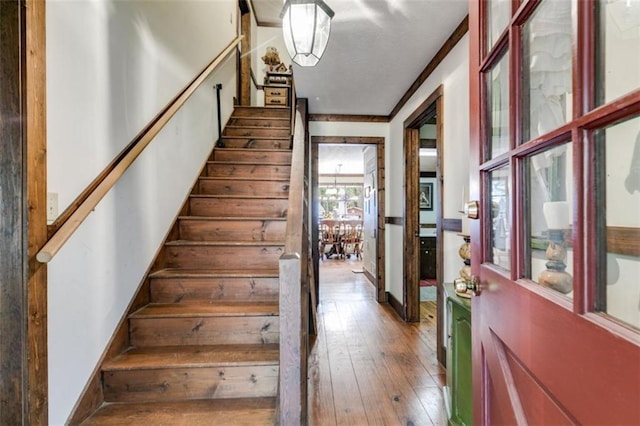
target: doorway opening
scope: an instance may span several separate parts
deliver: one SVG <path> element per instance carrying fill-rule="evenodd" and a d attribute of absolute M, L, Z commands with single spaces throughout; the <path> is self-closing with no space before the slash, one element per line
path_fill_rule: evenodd
<path fill-rule="evenodd" d="M 438 361 L 444 365 L 446 361 L 443 336 L 444 314 L 443 270 L 443 234 L 442 221 L 443 201 L 442 157 L 443 89 L 441 85 L 404 121 L 405 189 L 404 240 L 405 252 L 403 270 L 403 311 L 407 322 L 435 321 L 437 332 Z"/>
<path fill-rule="evenodd" d="M 384 137 L 328 137 L 312 136 L 312 198 L 313 234 L 312 252 L 315 268 L 318 272 L 315 277 L 316 294 L 320 294 L 319 278 L 325 265 L 338 262 L 349 263 L 353 273 L 362 274 L 375 286 L 375 299 L 379 302 L 387 302 L 384 279 L 384 230 Z"/>

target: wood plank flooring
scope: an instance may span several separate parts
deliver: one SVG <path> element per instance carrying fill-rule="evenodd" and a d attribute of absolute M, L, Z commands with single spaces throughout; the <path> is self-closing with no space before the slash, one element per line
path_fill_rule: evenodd
<path fill-rule="evenodd" d="M 351 271 L 361 269 L 361 261 L 329 259 L 320 264 L 320 287 L 318 315 L 319 328 L 317 339 L 312 347 L 309 362 L 309 425 L 446 425 L 446 418 L 442 390 L 445 380 L 445 372 L 436 359 L 436 319 L 434 302 L 423 303 L 421 307 L 421 323 L 405 324 L 388 305 L 376 303 L 373 286 L 363 274 Z"/>

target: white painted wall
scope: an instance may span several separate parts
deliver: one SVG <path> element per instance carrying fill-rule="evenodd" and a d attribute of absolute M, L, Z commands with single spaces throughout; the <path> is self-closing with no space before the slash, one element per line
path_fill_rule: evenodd
<path fill-rule="evenodd" d="M 461 195 L 469 177 L 468 170 L 469 121 L 468 114 L 468 33 L 461 40 L 416 92 L 389 124 L 389 137 L 386 148 L 387 163 L 386 178 L 387 216 L 403 216 L 404 212 L 403 196 L 404 192 L 403 123 L 440 84 L 444 85 L 442 171 L 444 178 L 443 213 L 444 218 L 462 218 L 459 212 Z M 388 291 L 398 300 L 402 302 L 403 236 L 402 226 L 394 225 L 386 225 L 387 246 L 386 280 Z M 443 240 L 444 260 L 444 281 L 450 282 L 457 277 L 462 262 L 457 253 L 463 240 L 453 232 L 445 232 Z"/>
<path fill-rule="evenodd" d="M 208 2 L 189 1 L 135 2 L 97 0 L 93 1 L 49 1 L 47 7 L 48 191 L 58 193 L 62 211 L 81 191 L 174 95 L 235 37 L 237 21 L 235 0 Z M 123 178 L 104 199 L 49 265 L 49 418 L 51 426 L 64 424 L 98 361 L 203 164 L 217 136 L 214 83 L 222 83 L 222 117 L 225 122 L 232 110 L 232 98 L 235 93 L 235 61 L 233 56 L 195 94 L 157 137 Z"/>

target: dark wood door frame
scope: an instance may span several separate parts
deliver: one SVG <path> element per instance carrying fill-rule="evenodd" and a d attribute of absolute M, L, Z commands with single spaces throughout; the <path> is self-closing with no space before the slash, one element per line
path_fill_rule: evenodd
<path fill-rule="evenodd" d="M 0 25 L 2 29 L 0 40 L 0 147 L 2 154 L 0 172 L 0 193 L 2 197 L 0 204 L 0 284 L 0 394 L 2 401 L 0 412 L 0 424 L 24 424 L 43 425 L 48 423 L 47 323 L 46 266 L 35 262 L 36 254 L 47 238 L 46 215 L 46 162 L 45 61 L 45 2 L 33 1 L 8 0 L 0 2 Z"/>
<path fill-rule="evenodd" d="M 438 359 L 441 363 L 445 363 L 445 356 L 444 343 L 442 337 L 442 329 L 444 322 L 444 297 L 442 289 L 443 273 L 443 251 L 442 247 L 443 237 L 443 174 L 442 147 L 443 133 L 442 124 L 444 119 L 443 114 L 443 87 L 441 84 L 404 122 L 404 144 L 405 172 L 404 180 L 405 192 L 405 203 L 403 227 L 404 243 L 405 249 L 403 267 L 403 310 L 405 322 L 420 322 L 420 308 L 419 273 L 420 269 L 419 212 L 418 188 L 420 173 L 419 166 L 420 128 L 426 121 L 436 116 L 436 148 L 438 155 L 436 165 L 436 178 L 438 183 L 437 198 L 434 204 L 436 211 L 436 260 L 437 300 L 437 335 Z"/>
<path fill-rule="evenodd" d="M 384 137 L 362 137 L 340 136 L 311 136 L 312 152 L 312 216 L 312 250 L 313 262 L 315 270 L 319 270 L 318 224 L 319 216 L 318 159 L 318 144 L 342 144 L 365 145 L 375 145 L 377 149 L 377 173 L 378 203 L 376 241 L 376 277 L 374 285 L 376 289 L 376 300 L 380 303 L 387 303 L 387 294 L 385 288 L 385 203 L 384 164 L 385 158 Z M 319 294 L 319 274 L 315 273 L 316 294 Z"/>

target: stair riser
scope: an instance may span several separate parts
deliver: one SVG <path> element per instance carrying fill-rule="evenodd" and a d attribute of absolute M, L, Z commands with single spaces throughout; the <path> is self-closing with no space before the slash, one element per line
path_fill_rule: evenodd
<path fill-rule="evenodd" d="M 273 118 L 239 117 L 231 117 L 227 124 L 233 126 L 239 126 L 260 127 L 269 128 L 276 127 L 278 128 L 287 127 L 290 125 L 290 121 L 289 117 Z"/>
<path fill-rule="evenodd" d="M 257 278 L 244 277 L 240 278 L 234 277 L 211 277 L 207 278 L 154 278 L 150 279 L 151 303 L 203 303 L 225 301 L 278 301 L 279 287 L 278 277 L 272 278 L 261 277 Z"/>
<path fill-rule="evenodd" d="M 241 117 L 268 117 L 285 118 L 290 117 L 291 113 L 288 108 L 251 108 L 235 107 L 234 111 L 232 114 L 232 118 Z"/>
<path fill-rule="evenodd" d="M 288 199 L 273 199 L 269 200 L 261 199 L 226 199 L 194 197 L 190 199 L 190 214 L 196 216 L 222 217 L 226 216 L 235 217 L 286 217 L 288 206 Z"/>
<path fill-rule="evenodd" d="M 291 164 L 291 151 L 259 151 L 250 149 L 242 150 L 230 150 L 222 148 L 214 149 L 212 160 L 217 161 L 240 162 L 257 163 L 269 163 L 289 165 Z"/>
<path fill-rule="evenodd" d="M 272 165 L 236 164 L 214 163 L 209 163 L 207 166 L 207 176 L 212 177 L 247 177 L 259 179 L 290 179 L 290 166 L 284 165 Z"/>
<path fill-rule="evenodd" d="M 269 197 L 272 196 L 287 196 L 289 189 L 289 181 L 232 180 L 226 179 L 221 180 L 213 179 L 200 179 L 197 185 L 199 194 L 210 195 L 218 195 L 261 196 Z"/>
<path fill-rule="evenodd" d="M 289 128 L 277 128 L 255 127 L 240 127 L 226 126 L 223 132 L 223 136 L 236 136 L 259 137 L 263 136 L 272 137 L 278 137 L 285 138 L 290 136 L 291 132 Z"/>
<path fill-rule="evenodd" d="M 190 219 L 180 221 L 179 226 L 181 239 L 193 241 L 261 241 L 280 242 L 284 241 L 286 232 L 286 222 L 282 221 L 256 220 L 226 220 L 222 221 L 206 220 L 196 220 Z"/>
<path fill-rule="evenodd" d="M 252 246 L 248 247 L 228 246 L 190 246 L 166 246 L 165 254 L 166 266 L 172 268 L 210 269 L 243 270 L 278 270 L 278 258 L 284 253 L 284 246 Z"/>
<path fill-rule="evenodd" d="M 273 365 L 264 366 L 241 366 L 143 370 L 123 371 L 108 371 L 103 374 L 105 401 L 110 402 L 128 402 L 167 401 L 181 399 L 221 399 L 255 397 L 272 397 L 276 395 L 278 378 L 278 367 Z"/>
<path fill-rule="evenodd" d="M 242 316 L 238 317 L 207 317 L 185 318 L 129 318 L 131 345 L 143 347 L 173 345 L 213 345 L 236 344 L 270 344 L 279 342 L 279 318 L 275 316 Z"/>
<path fill-rule="evenodd" d="M 227 137 L 223 137 L 222 140 L 225 148 L 238 148 L 261 149 L 290 149 L 290 141 L 288 138 L 274 139 L 264 139 L 245 137 L 237 137 L 231 138 Z"/>

